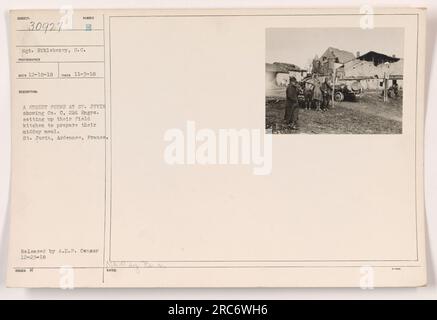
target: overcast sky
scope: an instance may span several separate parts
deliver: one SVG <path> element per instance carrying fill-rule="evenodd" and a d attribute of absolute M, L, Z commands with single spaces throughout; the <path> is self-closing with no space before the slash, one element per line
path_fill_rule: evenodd
<path fill-rule="evenodd" d="M 275 28 L 271 28 L 266 30 L 266 63 L 283 62 L 295 64 L 302 68 L 306 68 L 309 61 L 313 59 L 316 54 L 320 57 L 329 46 L 352 52 L 355 55 L 358 50 L 362 55 L 370 51 L 376 51 L 390 56 L 394 54 L 398 57 L 403 57 L 404 30 L 401 28 L 387 28 L 367 29 L 365 30 L 358 28 Z"/>

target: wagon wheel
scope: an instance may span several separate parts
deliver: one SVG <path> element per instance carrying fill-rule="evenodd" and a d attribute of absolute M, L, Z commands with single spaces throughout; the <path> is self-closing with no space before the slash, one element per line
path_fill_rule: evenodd
<path fill-rule="evenodd" d="M 334 98 L 336 102 L 340 102 L 344 100 L 344 94 L 342 92 L 339 91 L 335 92 L 334 97 Z"/>

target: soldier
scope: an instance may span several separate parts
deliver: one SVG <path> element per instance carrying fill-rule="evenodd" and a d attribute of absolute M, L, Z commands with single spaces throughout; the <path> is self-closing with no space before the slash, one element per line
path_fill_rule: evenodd
<path fill-rule="evenodd" d="M 290 77 L 290 82 L 286 90 L 286 101 L 285 118 L 285 122 L 290 125 L 292 130 L 297 130 L 298 128 L 297 124 L 299 107 L 298 104 L 298 85 L 295 77 Z"/>
<path fill-rule="evenodd" d="M 298 84 L 298 102 L 299 108 L 304 108 L 306 107 L 305 96 L 305 82 L 302 82 Z"/>
<path fill-rule="evenodd" d="M 313 85 L 309 82 L 305 82 L 304 84 L 304 88 L 305 106 L 307 110 L 310 110 L 312 107 L 313 87 Z"/>
<path fill-rule="evenodd" d="M 327 110 L 329 106 L 329 101 L 331 100 L 332 88 L 329 84 L 328 81 L 328 79 L 327 76 L 321 86 L 322 93 L 323 95 L 323 99 L 322 108 L 323 110 Z"/>
<path fill-rule="evenodd" d="M 313 77 L 314 81 L 313 86 L 314 84 L 313 93 L 313 100 L 317 111 L 321 111 L 321 110 L 320 106 L 323 100 L 323 97 L 321 89 L 320 81 L 314 76 Z"/>

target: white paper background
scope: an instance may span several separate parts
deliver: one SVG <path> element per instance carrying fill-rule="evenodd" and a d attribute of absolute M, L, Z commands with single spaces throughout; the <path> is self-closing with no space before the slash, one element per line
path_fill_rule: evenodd
<path fill-rule="evenodd" d="M 424 288 L 362 290 L 358 289 L 77 289 L 69 291 L 49 289 L 8 289 L 4 286 L 7 260 L 8 226 L 8 209 L 10 162 L 10 126 L 9 63 L 8 52 L 9 34 L 7 13 L 8 9 L 57 8 L 70 5 L 74 8 L 158 8 L 245 7 L 294 7 L 299 6 L 308 7 L 327 6 L 327 1 L 256 0 L 248 1 L 229 0 L 213 1 L 209 0 L 185 1 L 170 0 L 164 1 L 124 1 L 116 0 L 94 1 L 86 0 L 68 1 L 42 0 L 37 2 L 29 0 L 2 0 L 0 4 L 2 15 L 0 27 L 0 57 L 1 61 L 0 84 L 0 239 L 0 299 L 93 299 L 98 298 L 121 299 L 322 299 L 326 298 L 335 299 L 349 298 L 356 299 L 437 299 L 436 268 L 435 262 L 437 255 L 437 218 L 435 214 L 437 203 L 437 165 L 437 133 L 437 115 L 435 110 L 436 98 L 430 94 L 429 88 L 435 88 L 437 84 L 436 68 L 433 62 L 437 57 L 435 50 L 435 41 L 437 29 L 437 3 L 433 1 L 329 1 L 329 6 L 359 6 L 365 4 L 374 4 L 380 6 L 411 6 L 428 8 L 427 37 L 426 99 L 427 105 L 425 160 L 426 177 L 425 177 L 427 221 L 428 271 L 428 287 Z"/>

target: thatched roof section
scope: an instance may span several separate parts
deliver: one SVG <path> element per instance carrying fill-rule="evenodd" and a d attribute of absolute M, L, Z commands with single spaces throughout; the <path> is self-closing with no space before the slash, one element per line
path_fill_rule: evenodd
<path fill-rule="evenodd" d="M 274 72 L 287 73 L 291 71 L 300 71 L 298 72 L 305 71 L 296 65 L 287 63 L 275 62 L 273 64 L 269 63 L 266 63 L 266 71 L 269 72 Z"/>

